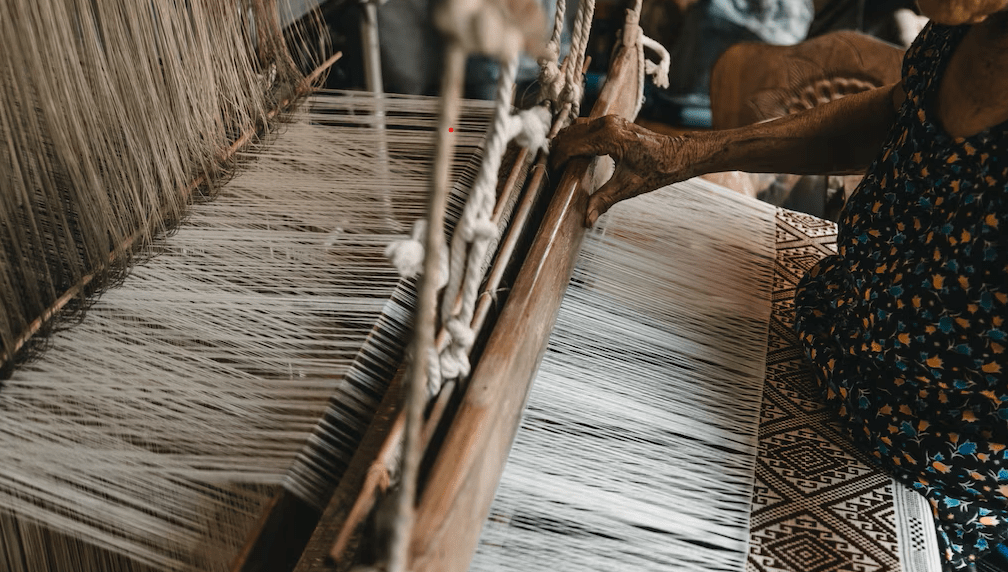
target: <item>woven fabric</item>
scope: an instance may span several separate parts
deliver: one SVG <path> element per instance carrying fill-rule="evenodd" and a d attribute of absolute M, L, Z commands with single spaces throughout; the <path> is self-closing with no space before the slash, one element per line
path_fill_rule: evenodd
<path fill-rule="evenodd" d="M 826 255 L 835 253 L 836 225 L 814 217 L 781 209 L 777 213 L 775 278 L 768 346 L 766 379 L 761 410 L 758 452 L 752 510 L 748 572 L 866 572 L 901 571 L 891 480 L 851 445 L 825 405 L 793 330 L 795 288 L 806 270 Z"/>

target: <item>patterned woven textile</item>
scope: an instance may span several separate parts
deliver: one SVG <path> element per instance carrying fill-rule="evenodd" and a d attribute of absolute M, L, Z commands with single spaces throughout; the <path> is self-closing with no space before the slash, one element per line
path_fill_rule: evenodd
<path fill-rule="evenodd" d="M 777 212 L 775 278 L 764 391 L 760 419 L 758 454 L 751 519 L 748 572 L 897 572 L 940 571 L 934 526 L 927 502 L 883 474 L 865 455 L 854 449 L 823 404 L 818 388 L 793 331 L 795 287 L 807 269 L 824 256 L 835 252 L 836 225 L 814 217 L 781 209 Z"/>

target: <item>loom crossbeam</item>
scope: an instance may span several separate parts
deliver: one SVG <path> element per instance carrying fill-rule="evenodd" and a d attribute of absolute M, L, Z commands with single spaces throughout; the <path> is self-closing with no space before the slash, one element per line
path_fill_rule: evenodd
<path fill-rule="evenodd" d="M 460 409 L 454 418 L 419 505 L 411 551 L 414 570 L 463 572 L 467 569 L 517 428 L 531 385 L 545 349 L 584 235 L 584 210 L 596 170 L 605 170 L 605 158 L 592 161 L 578 161 L 569 166 L 560 180 L 541 227 L 474 373 Z M 591 118 L 614 114 L 630 118 L 636 113 L 640 75 L 638 55 L 639 30 L 635 13 L 631 11 L 605 85 L 591 113 Z"/>

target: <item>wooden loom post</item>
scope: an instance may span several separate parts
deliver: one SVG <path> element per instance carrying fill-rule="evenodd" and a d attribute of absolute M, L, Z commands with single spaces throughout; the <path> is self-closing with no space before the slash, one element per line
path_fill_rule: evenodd
<path fill-rule="evenodd" d="M 563 175 L 527 257 L 485 349 L 433 465 L 417 511 L 410 551 L 413 572 L 464 572 L 468 568 L 495 493 L 535 375 L 543 355 L 578 254 L 585 230 L 583 225 L 590 178 L 600 159 L 573 161 Z M 636 110 L 640 77 L 637 19 L 630 17 L 606 83 L 592 112 L 592 118 L 613 113 L 630 119 Z"/>

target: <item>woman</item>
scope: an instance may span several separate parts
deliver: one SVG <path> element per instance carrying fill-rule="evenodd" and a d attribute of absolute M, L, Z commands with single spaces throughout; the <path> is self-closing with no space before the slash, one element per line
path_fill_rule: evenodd
<path fill-rule="evenodd" d="M 572 156 L 609 154 L 617 161 L 616 173 L 589 201 L 586 223 L 591 226 L 613 203 L 691 176 L 729 170 L 807 174 L 837 174 L 867 170 L 866 178 L 847 204 L 839 224 L 838 253 L 819 262 L 804 279 L 796 296 L 796 329 L 826 397 L 858 446 L 873 455 L 887 471 L 916 489 L 931 502 L 939 529 L 939 540 L 948 570 L 971 568 L 978 557 L 1008 537 L 1008 95 L 1008 0 L 919 0 L 920 9 L 933 20 L 905 55 L 902 82 L 847 98 L 774 122 L 734 130 L 665 137 L 612 117 L 572 125 L 554 141 L 553 159 L 561 164 Z"/>

